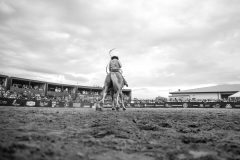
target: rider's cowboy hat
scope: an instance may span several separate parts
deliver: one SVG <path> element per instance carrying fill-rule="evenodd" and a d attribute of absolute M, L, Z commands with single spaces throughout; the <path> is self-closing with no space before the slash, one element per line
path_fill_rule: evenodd
<path fill-rule="evenodd" d="M 113 56 L 112 55 L 111 60 L 115 59 L 119 60 L 118 56 Z"/>

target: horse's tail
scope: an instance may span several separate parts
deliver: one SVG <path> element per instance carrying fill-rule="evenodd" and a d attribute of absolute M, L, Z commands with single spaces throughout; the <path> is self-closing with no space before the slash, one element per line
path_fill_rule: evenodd
<path fill-rule="evenodd" d="M 122 90 L 123 86 L 123 78 L 120 72 L 112 72 L 110 73 L 111 81 L 112 85 L 114 90 L 117 91 L 118 90 Z"/>

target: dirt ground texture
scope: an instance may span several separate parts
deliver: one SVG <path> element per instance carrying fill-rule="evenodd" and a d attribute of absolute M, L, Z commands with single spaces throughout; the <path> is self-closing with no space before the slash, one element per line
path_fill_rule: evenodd
<path fill-rule="evenodd" d="M 123 112 L 112 111 L 108 108 L 101 112 L 97 112 L 93 109 L 81 108 L 45 108 L 23 107 L 0 107 L 0 159 L 14 159 L 18 160 L 25 159 L 52 159 L 64 159 L 109 160 L 113 159 L 122 160 L 134 160 L 132 159 L 145 160 L 163 159 L 170 160 L 200 159 L 209 160 L 240 159 L 240 110 L 236 109 L 177 109 L 171 108 L 165 109 L 161 108 L 155 109 L 138 109 L 130 108 Z"/>

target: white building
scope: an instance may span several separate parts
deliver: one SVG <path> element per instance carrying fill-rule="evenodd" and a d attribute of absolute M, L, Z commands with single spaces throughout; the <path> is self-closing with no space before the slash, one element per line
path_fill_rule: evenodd
<path fill-rule="evenodd" d="M 186 90 L 181 90 L 173 92 L 170 92 L 171 96 L 168 97 L 170 98 L 178 98 L 185 99 L 183 98 L 194 99 L 221 99 L 228 98 L 228 96 L 232 95 L 240 91 L 240 84 L 226 84 L 224 85 L 220 85 L 208 87 L 199 88 Z"/>

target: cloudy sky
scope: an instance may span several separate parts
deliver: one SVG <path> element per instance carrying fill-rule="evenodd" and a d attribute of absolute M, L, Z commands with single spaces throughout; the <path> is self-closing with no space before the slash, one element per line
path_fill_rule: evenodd
<path fill-rule="evenodd" d="M 118 48 L 112 53 L 118 55 L 123 66 L 123 74 L 133 92 L 133 97 L 148 98 L 159 96 L 167 96 L 169 91 L 174 91 L 178 89 L 187 89 L 218 84 L 233 83 L 240 83 L 240 0 L 115 0 L 0 0 L 0 73 L 19 77 L 63 83 L 96 86 L 102 86 L 106 75 L 105 69 L 110 58 L 107 52 L 113 48 Z"/>

